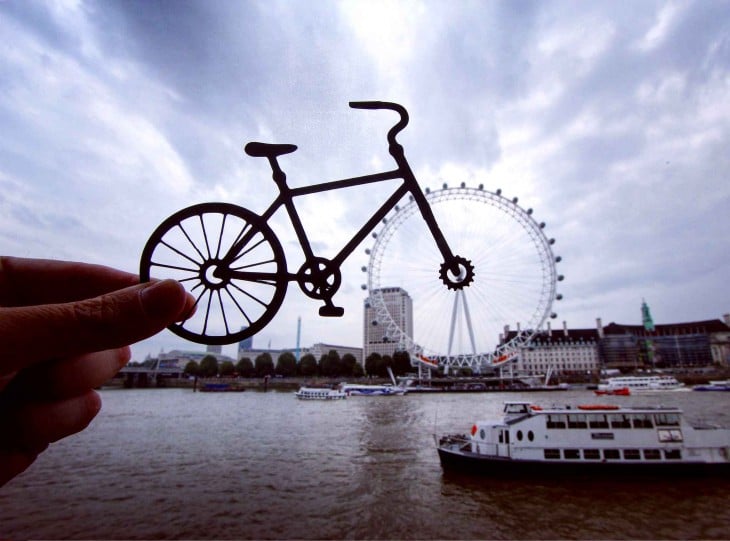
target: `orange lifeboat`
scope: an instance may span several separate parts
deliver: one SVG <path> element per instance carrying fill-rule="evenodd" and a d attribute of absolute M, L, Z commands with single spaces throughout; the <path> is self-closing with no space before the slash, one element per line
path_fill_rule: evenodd
<path fill-rule="evenodd" d="M 577 405 L 578 409 L 585 410 L 616 410 L 620 407 L 616 405 L 604 404 L 585 404 L 583 405 Z"/>

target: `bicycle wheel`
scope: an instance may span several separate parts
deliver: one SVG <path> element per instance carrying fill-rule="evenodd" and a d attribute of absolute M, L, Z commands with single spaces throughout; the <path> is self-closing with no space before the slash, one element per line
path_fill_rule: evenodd
<path fill-rule="evenodd" d="M 198 343 L 214 345 L 230 344 L 254 335 L 270 322 L 282 304 L 287 287 L 285 254 L 276 235 L 261 217 L 242 207 L 225 203 L 205 203 L 186 208 L 167 218 L 152 234 L 143 251 L 140 264 L 140 280 L 172 278 L 177 280 L 196 298 L 196 312 L 189 318 L 168 328 L 182 338 Z M 235 244 L 237 253 L 228 255 Z"/>

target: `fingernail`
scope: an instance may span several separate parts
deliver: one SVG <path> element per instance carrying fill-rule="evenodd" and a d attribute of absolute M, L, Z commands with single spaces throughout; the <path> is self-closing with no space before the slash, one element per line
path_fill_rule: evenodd
<path fill-rule="evenodd" d="M 181 309 L 180 304 L 183 298 L 183 287 L 175 280 L 168 279 L 158 282 L 156 282 L 147 287 L 140 292 L 140 298 L 144 309 L 148 317 L 153 320 L 167 320 L 177 315 Z"/>

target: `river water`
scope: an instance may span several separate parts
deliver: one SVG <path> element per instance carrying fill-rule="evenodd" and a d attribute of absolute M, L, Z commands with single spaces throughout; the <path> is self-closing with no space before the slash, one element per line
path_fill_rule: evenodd
<path fill-rule="evenodd" d="M 730 539 L 730 481 L 720 479 L 651 481 L 582 479 L 513 481 L 443 474 L 431 436 L 435 432 L 467 432 L 474 419 L 501 412 L 503 400 L 527 399 L 543 405 L 596 402 L 590 391 L 539 393 L 412 394 L 401 397 L 352 397 L 340 402 L 297 401 L 291 392 L 195 393 L 188 389 L 102 390 L 103 409 L 87 431 L 52 445 L 29 470 L 0 489 L 0 539 L 44 538 L 149 539 L 155 538 L 228 539 Z M 730 393 L 679 392 L 639 396 L 602 398 L 600 402 L 681 405 L 692 419 L 730 425 Z"/>

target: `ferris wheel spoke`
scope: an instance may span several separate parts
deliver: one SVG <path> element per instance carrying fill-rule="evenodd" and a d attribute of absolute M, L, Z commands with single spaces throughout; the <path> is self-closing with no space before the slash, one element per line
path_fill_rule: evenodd
<path fill-rule="evenodd" d="M 458 276 L 449 276 L 446 284 L 438 274 L 443 261 L 414 204 L 408 204 L 389 218 L 377 236 L 370 254 L 368 285 L 371 292 L 384 287 L 402 287 L 411 296 L 413 305 L 413 331 L 410 336 L 394 323 L 401 319 L 393 316 L 381 299 L 378 312 L 384 319 L 383 328 L 396 328 L 396 334 L 407 337 L 408 349 L 421 351 L 446 361 L 451 358 L 461 366 L 473 366 L 508 346 L 499 340 L 506 326 L 522 328 L 513 345 L 523 342 L 541 327 L 550 313 L 555 287 L 555 259 L 541 225 L 534 221 L 531 214 L 497 193 L 467 188 L 445 189 L 425 195 L 453 253 L 469 261 L 474 267 L 474 282 L 458 290 Z"/>

